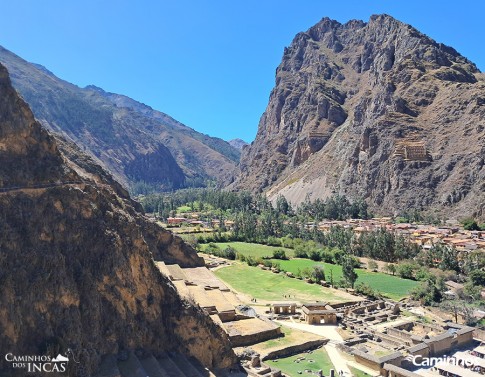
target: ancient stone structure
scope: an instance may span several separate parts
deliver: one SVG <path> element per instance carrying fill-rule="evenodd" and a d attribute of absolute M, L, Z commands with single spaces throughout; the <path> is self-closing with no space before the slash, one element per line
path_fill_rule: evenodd
<path fill-rule="evenodd" d="M 421 141 L 397 141 L 395 147 L 393 157 L 402 157 L 406 161 L 430 161 L 431 157 L 429 153 L 426 148 L 425 143 Z"/>
<path fill-rule="evenodd" d="M 309 324 L 328 324 L 337 325 L 337 311 L 329 306 L 327 303 L 317 303 L 315 304 L 306 304 L 302 306 L 302 310 L 303 316 L 304 321 Z"/>
<path fill-rule="evenodd" d="M 272 305 L 274 314 L 295 314 L 296 312 L 296 303 L 276 303 Z"/>
<path fill-rule="evenodd" d="M 361 333 L 360 341 L 354 339 L 347 341 L 345 349 L 353 355 L 356 362 L 379 373 L 383 376 L 400 377 L 416 377 L 417 375 L 407 370 L 413 367 L 407 356 L 432 357 L 448 354 L 460 348 L 470 346 L 473 342 L 473 327 L 449 323 L 444 326 L 439 326 L 435 324 L 426 324 L 409 321 L 380 331 L 370 329 L 364 320 L 359 328 Z M 381 356 L 376 352 L 371 352 L 377 347 L 387 349 L 389 353 Z M 461 368 L 459 376 L 466 377 L 468 370 Z M 442 372 L 451 373 L 450 369 Z"/>

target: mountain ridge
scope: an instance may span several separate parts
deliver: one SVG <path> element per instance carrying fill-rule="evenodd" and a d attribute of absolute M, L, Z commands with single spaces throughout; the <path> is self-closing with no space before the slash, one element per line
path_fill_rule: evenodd
<path fill-rule="evenodd" d="M 388 214 L 395 214 L 410 208 L 422 210 L 436 210 L 446 216 L 458 210 L 464 215 L 484 216 L 483 186 L 485 173 L 483 169 L 484 139 L 484 76 L 475 65 L 452 48 L 436 42 L 410 26 L 387 15 L 375 15 L 367 22 L 352 20 L 344 24 L 325 18 L 305 32 L 298 33 L 284 52 L 282 61 L 276 72 L 275 86 L 271 93 L 268 106 L 260 121 L 255 141 L 243 151 L 240 164 L 232 188 L 264 191 L 273 199 L 282 194 L 295 204 L 309 198 L 324 198 L 335 193 L 367 199 L 373 210 Z M 463 142 L 469 146 L 466 151 L 458 147 Z M 409 151 L 410 158 L 405 158 L 401 151 Z"/>
<path fill-rule="evenodd" d="M 250 144 L 240 138 L 236 138 L 236 139 L 229 140 L 228 143 L 234 147 L 240 150 L 241 150 L 246 146 Z"/>
<path fill-rule="evenodd" d="M 114 175 L 116 179 L 126 187 L 132 187 L 137 183 L 144 183 L 162 189 L 174 189 L 196 185 L 203 185 L 208 181 L 224 182 L 231 174 L 239 158 L 239 152 L 223 140 L 198 133 L 163 113 L 155 110 L 128 97 L 107 92 L 94 86 L 82 88 L 58 78 L 45 67 L 28 62 L 0 46 L 0 60 L 9 69 L 14 86 L 30 105 L 36 117 L 50 130 L 60 134 L 81 146 Z"/>

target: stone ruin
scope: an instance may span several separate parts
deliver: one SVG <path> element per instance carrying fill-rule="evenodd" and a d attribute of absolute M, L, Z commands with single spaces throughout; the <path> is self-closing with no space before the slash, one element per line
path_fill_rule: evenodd
<path fill-rule="evenodd" d="M 424 142 L 420 141 L 402 140 L 404 141 L 397 141 L 395 145 L 393 156 L 395 158 L 401 158 L 405 161 L 431 161 L 431 156 L 429 152 L 426 147 Z"/>

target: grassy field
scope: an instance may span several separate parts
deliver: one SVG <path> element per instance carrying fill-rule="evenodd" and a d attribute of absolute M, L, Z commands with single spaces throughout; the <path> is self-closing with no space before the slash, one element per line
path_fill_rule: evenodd
<path fill-rule="evenodd" d="M 233 247 L 237 252 L 246 256 L 251 256 L 256 258 L 263 257 L 273 257 L 273 250 L 285 250 L 285 252 L 288 257 L 293 257 L 294 253 L 292 249 L 281 247 L 277 247 L 264 245 L 252 243 L 238 242 L 230 242 L 226 243 L 216 243 L 222 250 L 229 246 Z M 200 244 L 201 252 L 207 247 L 207 244 Z"/>
<path fill-rule="evenodd" d="M 407 296 L 408 292 L 418 284 L 418 282 L 412 280 L 404 279 L 394 276 L 378 272 L 373 272 L 362 269 L 356 269 L 358 276 L 356 284 L 362 282 L 366 283 L 373 288 L 392 299 L 397 300 Z M 278 261 L 282 269 L 296 274 L 300 268 L 301 271 L 306 268 L 313 268 L 313 266 L 318 265 L 324 268 L 327 281 L 330 281 L 330 275 L 332 271 L 334 281 L 337 282 L 342 278 L 342 268 L 338 265 L 334 265 L 322 262 L 316 262 L 306 259 L 293 259 L 285 261 Z"/>
<path fill-rule="evenodd" d="M 264 362 L 271 366 L 281 370 L 286 375 L 293 377 L 298 377 L 303 371 L 303 374 L 308 375 L 304 371 L 308 369 L 317 372 L 318 370 L 322 370 L 324 375 L 328 376 L 330 373 L 330 369 L 335 369 L 325 349 L 321 348 L 309 353 L 298 354 L 293 356 L 276 360 L 268 360 Z M 304 360 L 296 361 L 299 358 L 304 358 Z"/>
<path fill-rule="evenodd" d="M 306 334 L 300 331 L 295 331 L 295 330 L 285 326 L 281 326 L 281 333 L 284 334 L 284 337 L 280 337 L 275 339 L 271 339 L 257 344 L 259 350 L 267 351 L 266 350 L 280 347 L 284 347 L 290 345 L 294 339 L 295 334 L 301 335 L 301 333 Z"/>
<path fill-rule="evenodd" d="M 312 341 L 321 339 L 321 337 L 317 335 L 284 326 L 281 326 L 281 331 L 284 337 L 280 337 L 275 339 L 271 339 L 251 346 L 251 348 L 261 355 L 264 355 L 275 350 L 277 350 L 293 345 L 301 344 L 308 341 Z"/>
<path fill-rule="evenodd" d="M 349 368 L 351 372 L 354 377 L 369 377 L 370 375 L 360 370 L 353 367 L 351 367 Z"/>
<path fill-rule="evenodd" d="M 408 295 L 408 292 L 418 284 L 416 281 L 405 279 L 379 272 L 373 272 L 363 269 L 356 269 L 358 276 L 356 284 L 363 282 L 391 299 L 398 300 Z M 274 260 L 280 264 L 283 270 L 291 272 L 295 274 L 300 270 L 318 265 L 324 268 L 327 281 L 330 281 L 330 272 L 332 272 L 334 282 L 338 282 L 342 277 L 342 268 L 338 265 L 334 265 L 322 262 L 317 262 L 307 259 L 294 258 L 289 260 Z M 230 242 L 226 243 L 216 243 L 222 249 L 231 246 L 240 253 L 246 256 L 261 257 L 271 257 L 274 250 L 280 249 L 284 249 L 288 257 L 293 257 L 294 254 L 292 249 L 241 242 Z M 208 246 L 202 243 L 201 250 Z M 237 289 L 240 287 L 236 284 L 233 286 Z"/>
<path fill-rule="evenodd" d="M 277 301 L 283 301 L 289 298 L 300 301 L 308 301 L 321 300 L 335 302 L 348 301 L 348 296 L 343 292 L 339 295 L 340 292 L 317 285 L 313 284 L 309 284 L 297 279 L 287 277 L 283 274 L 275 274 L 268 271 L 264 271 L 257 267 L 251 267 L 246 264 L 240 263 L 236 263 L 230 266 L 222 268 L 214 271 L 215 275 L 238 291 L 260 300 Z M 290 296 L 285 299 L 284 295 Z"/>

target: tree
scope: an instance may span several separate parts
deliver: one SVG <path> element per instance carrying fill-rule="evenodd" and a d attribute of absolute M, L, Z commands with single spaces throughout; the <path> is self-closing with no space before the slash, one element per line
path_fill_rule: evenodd
<path fill-rule="evenodd" d="M 477 250 L 479 251 L 473 251 L 469 253 L 467 253 L 463 259 L 462 265 L 462 269 L 464 273 L 470 275 L 473 271 L 480 270 L 485 267 L 485 253 L 482 253 L 484 252 Z"/>
<path fill-rule="evenodd" d="M 353 288 L 358 277 L 358 276 L 354 269 L 354 262 L 353 258 L 349 255 L 345 255 L 342 259 L 342 271 L 345 282 Z"/>
<path fill-rule="evenodd" d="M 476 319 L 473 314 L 474 312 L 474 307 L 465 301 L 457 299 L 458 300 L 447 300 L 441 303 L 440 306 L 443 310 L 450 312 L 453 316 L 457 324 L 458 320 L 458 315 L 461 315 L 465 321 L 466 325 L 472 326 L 476 324 Z"/>
<path fill-rule="evenodd" d="M 316 283 L 318 283 L 325 280 L 325 275 L 324 270 L 322 267 L 318 266 L 314 266 L 311 277 L 312 277 L 312 280 Z"/>
<path fill-rule="evenodd" d="M 470 219 L 466 219 L 463 221 L 463 225 L 465 230 L 476 231 L 480 231 L 481 229 L 480 227 L 474 219 L 472 219 L 468 218 Z"/>
<path fill-rule="evenodd" d="M 372 271 L 377 271 L 378 267 L 378 266 L 377 262 L 371 259 L 368 261 L 367 268 Z"/>
<path fill-rule="evenodd" d="M 211 242 L 211 243 L 207 244 L 209 245 L 204 249 L 205 253 L 209 254 L 213 254 L 219 252 L 220 252 L 220 248 L 216 244 Z"/>
<path fill-rule="evenodd" d="M 292 211 L 291 207 L 284 196 L 280 195 L 281 196 L 278 196 L 276 203 L 276 209 L 278 213 L 286 215 L 289 215 Z"/>
<path fill-rule="evenodd" d="M 485 271 L 481 270 L 474 270 L 470 272 L 468 276 L 471 283 L 476 286 L 485 286 Z"/>
<path fill-rule="evenodd" d="M 457 251 L 454 247 L 446 246 L 443 245 L 441 248 L 440 257 L 441 260 L 438 266 L 441 270 L 450 270 L 459 271 L 459 267 Z"/>
<path fill-rule="evenodd" d="M 322 257 L 321 252 L 317 249 L 313 249 L 315 250 L 311 250 L 309 254 L 310 259 L 314 261 L 321 261 Z"/>
<path fill-rule="evenodd" d="M 237 253 L 236 249 L 231 246 L 227 246 L 223 251 L 223 256 L 228 259 L 233 260 L 237 259 L 236 258 Z"/>
<path fill-rule="evenodd" d="M 435 284 L 435 283 L 432 279 L 428 279 L 430 280 L 423 281 L 417 286 L 410 291 L 410 297 L 414 300 L 420 301 L 424 305 L 431 305 L 436 302 L 440 302 L 442 297 L 442 292 L 439 286 Z"/>
<path fill-rule="evenodd" d="M 470 281 L 465 284 L 463 290 L 462 295 L 466 298 L 476 302 L 480 301 L 482 297 L 481 296 L 482 287 L 480 286 L 475 285 Z"/>
<path fill-rule="evenodd" d="M 414 273 L 415 267 L 412 263 L 406 262 L 402 262 L 404 263 L 399 263 L 396 270 L 397 274 L 402 278 L 409 279 L 414 279 Z"/>
<path fill-rule="evenodd" d="M 362 283 L 357 284 L 355 289 L 355 293 L 364 295 L 371 299 L 376 299 L 380 297 L 380 293 L 379 292 L 375 290 L 366 283 L 360 282 Z"/>
<path fill-rule="evenodd" d="M 397 268 L 396 270 L 396 265 L 391 263 L 389 263 L 385 265 L 384 269 L 394 276 L 396 272 Z"/>

